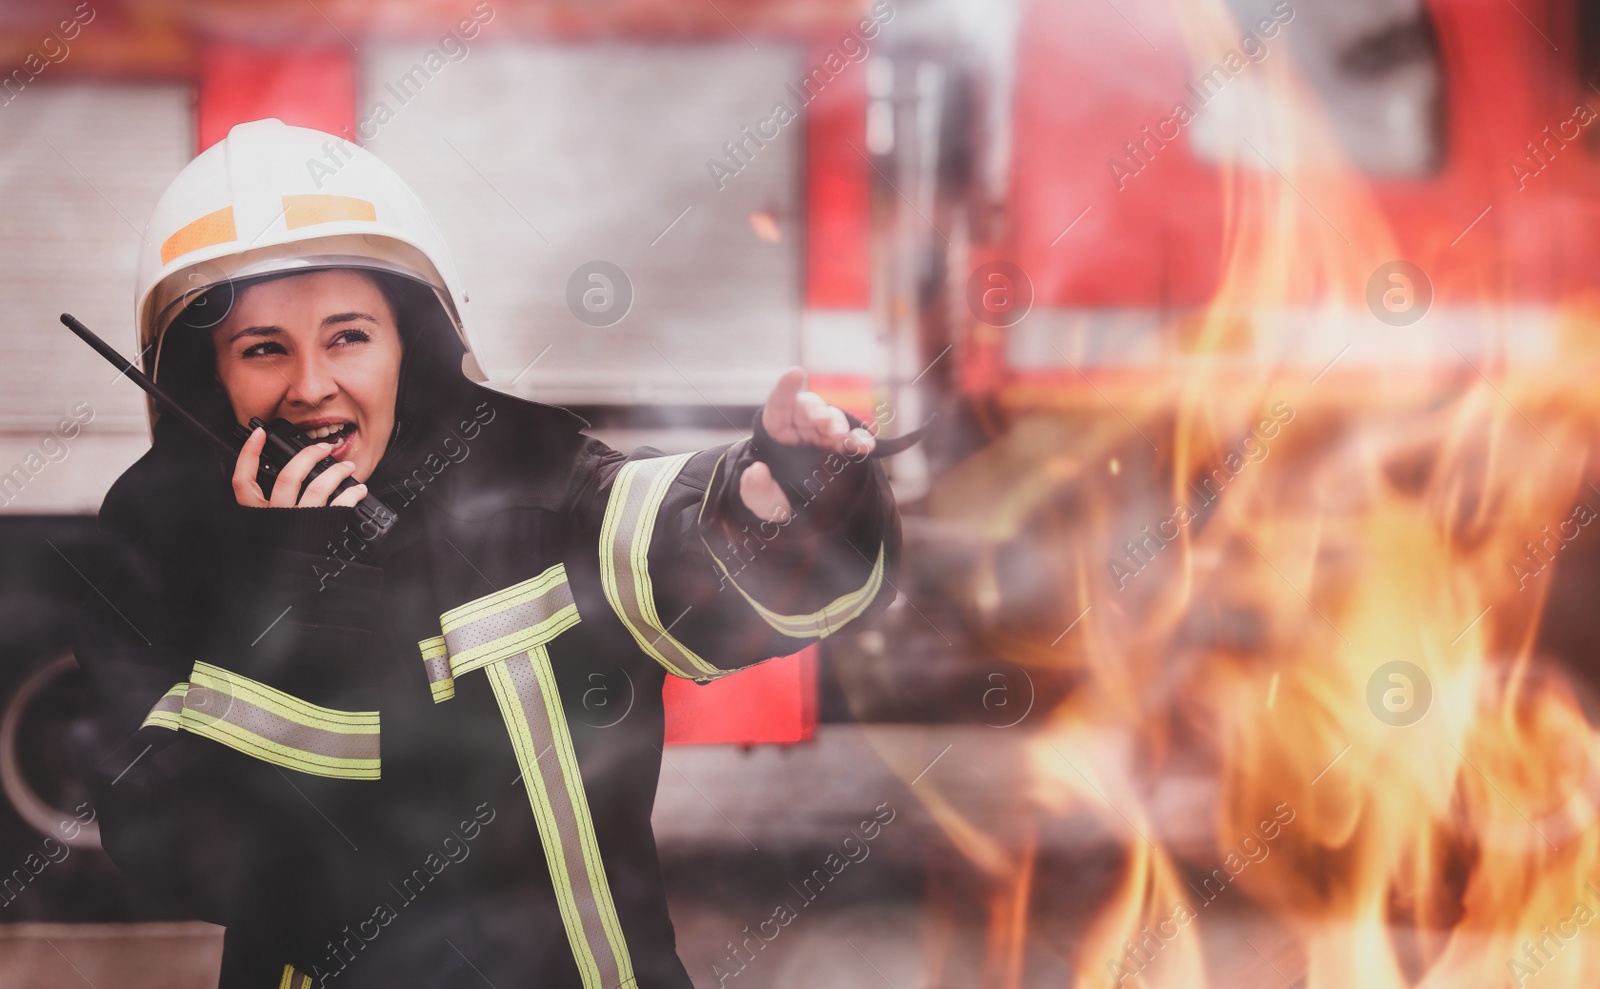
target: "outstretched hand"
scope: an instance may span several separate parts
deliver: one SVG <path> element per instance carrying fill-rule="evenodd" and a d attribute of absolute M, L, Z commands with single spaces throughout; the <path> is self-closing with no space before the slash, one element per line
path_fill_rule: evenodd
<path fill-rule="evenodd" d="M 762 412 L 762 425 L 773 440 L 784 444 L 813 446 L 830 452 L 847 453 L 854 458 L 862 457 L 875 447 L 875 438 L 864 428 L 851 429 L 843 410 L 827 403 L 820 395 L 805 389 L 806 373 L 802 368 L 792 367 L 782 375 L 767 399 Z M 791 503 L 765 463 L 755 462 L 745 469 L 739 480 L 740 496 L 746 507 L 760 518 L 777 522 L 787 521 L 793 511 Z"/>

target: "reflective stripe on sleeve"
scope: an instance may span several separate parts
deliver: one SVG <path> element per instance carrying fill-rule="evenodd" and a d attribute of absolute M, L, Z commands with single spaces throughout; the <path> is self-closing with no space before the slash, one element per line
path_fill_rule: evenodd
<path fill-rule="evenodd" d="M 451 671 L 448 650 L 445 638 L 441 635 L 422 640 L 418 642 L 428 680 L 433 701 L 439 703 L 455 696 L 453 675 Z"/>
<path fill-rule="evenodd" d="M 540 644 L 520 655 L 490 664 L 486 671 L 507 725 L 535 817 L 569 941 L 586 989 L 630 989 L 637 986 L 607 880 L 561 701 L 546 649 Z"/>
<path fill-rule="evenodd" d="M 614 479 L 601 530 L 599 554 L 603 590 L 608 601 L 641 649 L 669 672 L 685 679 L 707 680 L 735 672 L 718 669 L 672 636 L 658 614 L 648 564 L 648 552 L 659 510 L 672 483 L 694 453 L 632 461 L 622 466 Z"/>
<path fill-rule="evenodd" d="M 185 696 L 189 688 L 188 682 L 180 682 L 168 690 L 149 712 L 141 727 L 156 726 L 178 731 L 181 726 L 181 715 Z"/>
<path fill-rule="evenodd" d="M 380 779 L 378 712 L 346 712 L 315 705 L 222 668 L 197 661 L 189 682 L 175 684 L 153 707 L 140 727 L 156 726 L 174 730 L 186 730 L 272 764 L 310 774 L 349 779 Z"/>
<path fill-rule="evenodd" d="M 278 989 L 310 989 L 312 983 L 311 976 L 306 974 L 297 972 L 292 965 L 286 964 L 283 970 Z"/>
<path fill-rule="evenodd" d="M 345 712 L 315 705 L 222 668 L 197 661 L 188 683 L 177 684 L 153 707 L 144 724 L 192 732 L 269 763 L 310 774 L 345 779 L 380 779 L 379 740 L 379 712 Z"/>
<path fill-rule="evenodd" d="M 796 638 L 825 638 L 864 612 L 882 588 L 885 568 L 885 545 L 880 541 L 875 562 L 864 585 L 835 599 L 817 611 L 805 614 L 790 615 L 777 612 L 764 606 L 734 580 L 734 574 L 706 541 L 702 532 L 701 538 L 710 556 L 732 585 L 770 627 L 782 634 Z M 699 518 L 704 522 L 709 496 L 726 459 L 726 452 L 713 469 L 701 506 Z"/>

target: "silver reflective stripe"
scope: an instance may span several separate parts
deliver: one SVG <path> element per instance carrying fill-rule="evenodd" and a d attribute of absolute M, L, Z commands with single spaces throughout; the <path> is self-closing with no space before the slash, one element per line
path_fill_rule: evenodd
<path fill-rule="evenodd" d="M 421 652 L 432 698 L 436 704 L 455 696 L 453 675 L 451 671 L 447 646 L 443 636 L 436 636 L 419 641 L 418 645 Z"/>
<path fill-rule="evenodd" d="M 379 713 L 343 711 L 316 705 L 223 668 L 196 661 L 184 696 L 180 727 L 263 761 L 309 774 L 346 779 L 378 779 L 380 775 L 379 744 Z"/>
<path fill-rule="evenodd" d="M 563 581 L 526 599 L 512 602 L 507 606 L 487 616 L 470 620 L 448 632 L 445 637 L 451 655 L 463 653 L 538 625 L 567 606 L 575 604 L 570 585 Z"/>
<path fill-rule="evenodd" d="M 486 671 L 509 730 L 538 827 L 567 934 L 586 989 L 614 989 L 637 985 L 607 880 L 557 686 L 547 652 L 542 645 L 517 656 L 490 664 Z"/>
<path fill-rule="evenodd" d="M 535 577 L 452 609 L 441 616 L 441 628 L 452 676 L 458 676 L 496 661 L 519 654 L 550 640 L 580 620 L 563 564 L 556 564 Z M 429 658 L 430 650 L 425 648 L 424 657 Z"/>
<path fill-rule="evenodd" d="M 635 460 L 621 466 L 614 479 L 602 526 L 599 550 L 602 585 L 606 598 L 642 650 L 675 676 L 705 680 L 734 672 L 718 669 L 671 635 L 657 611 L 653 586 L 648 569 L 648 552 L 658 514 L 671 485 L 693 454 Z"/>
<path fill-rule="evenodd" d="M 430 683 L 452 679 L 448 656 L 441 655 L 425 660 L 425 667 Z"/>
<path fill-rule="evenodd" d="M 189 688 L 187 681 L 173 685 L 152 708 L 140 727 L 157 726 L 178 731 L 181 727 L 181 714 L 184 704 L 184 698 Z"/>
<path fill-rule="evenodd" d="M 504 719 L 527 790 L 567 937 L 586 989 L 637 989 L 631 961 L 606 876 L 560 694 L 545 644 L 581 621 L 563 565 L 556 564 L 534 578 L 454 608 L 439 617 L 442 635 L 418 642 L 436 703 L 454 695 L 455 677 L 484 668 Z"/>
<path fill-rule="evenodd" d="M 378 760 L 379 738 L 376 732 L 347 733 L 327 730 L 308 724 L 297 722 L 242 698 L 195 684 L 190 686 L 184 701 L 185 727 L 192 721 L 204 723 L 222 722 L 230 727 L 307 756 L 325 757 L 330 760 Z"/>

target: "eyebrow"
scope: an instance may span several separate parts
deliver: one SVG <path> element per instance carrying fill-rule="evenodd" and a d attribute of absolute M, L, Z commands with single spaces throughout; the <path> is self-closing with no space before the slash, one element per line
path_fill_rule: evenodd
<path fill-rule="evenodd" d="M 283 330 L 279 327 L 273 326 L 255 326 L 242 329 L 234 333 L 229 339 L 230 344 L 242 337 L 249 336 L 267 337 L 282 334 Z"/>
<path fill-rule="evenodd" d="M 351 311 L 331 315 L 323 319 L 320 324 L 320 328 L 326 328 L 335 324 L 352 320 L 365 320 L 380 326 L 378 319 L 370 314 L 357 311 Z M 239 330 L 228 339 L 230 344 L 245 336 L 268 337 L 283 334 L 282 328 L 277 326 L 253 326 Z"/>
<path fill-rule="evenodd" d="M 376 325 L 380 322 L 375 317 L 367 313 L 356 311 L 350 311 L 325 317 L 321 322 L 320 327 L 324 328 L 337 323 L 357 319 L 364 319 Z"/>

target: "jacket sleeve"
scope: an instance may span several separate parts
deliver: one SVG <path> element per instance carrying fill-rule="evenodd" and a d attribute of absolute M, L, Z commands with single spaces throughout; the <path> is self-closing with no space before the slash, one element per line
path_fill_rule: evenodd
<path fill-rule="evenodd" d="M 693 453 L 666 457 L 648 446 L 626 456 L 591 438 L 580 455 L 576 510 L 583 533 L 594 533 L 605 599 L 639 646 L 673 675 L 705 682 L 773 657 L 787 655 L 881 611 L 894 598 L 893 575 L 900 549 L 899 515 L 879 460 L 796 447 L 758 449 L 757 443 L 770 442 L 759 429 L 750 439 Z M 739 475 L 759 458 L 768 460 L 795 510 L 784 523 L 764 521 L 748 510 L 739 497 Z"/>
<path fill-rule="evenodd" d="M 379 774 L 378 727 L 367 649 L 382 570 L 328 557 L 326 544 L 357 519 L 351 508 L 274 509 L 225 506 L 221 529 L 163 523 L 150 494 L 135 495 L 119 480 L 102 507 L 99 524 L 111 551 L 108 565 L 84 576 L 94 585 L 79 614 L 73 646 L 89 681 L 101 757 L 87 774 L 105 848 L 116 864 L 148 892 L 205 919 L 228 927 L 249 916 L 287 940 L 329 928 L 333 917 L 319 916 L 330 899 L 314 893 L 354 866 L 351 839 L 334 821 L 359 835 L 358 813 Z"/>

